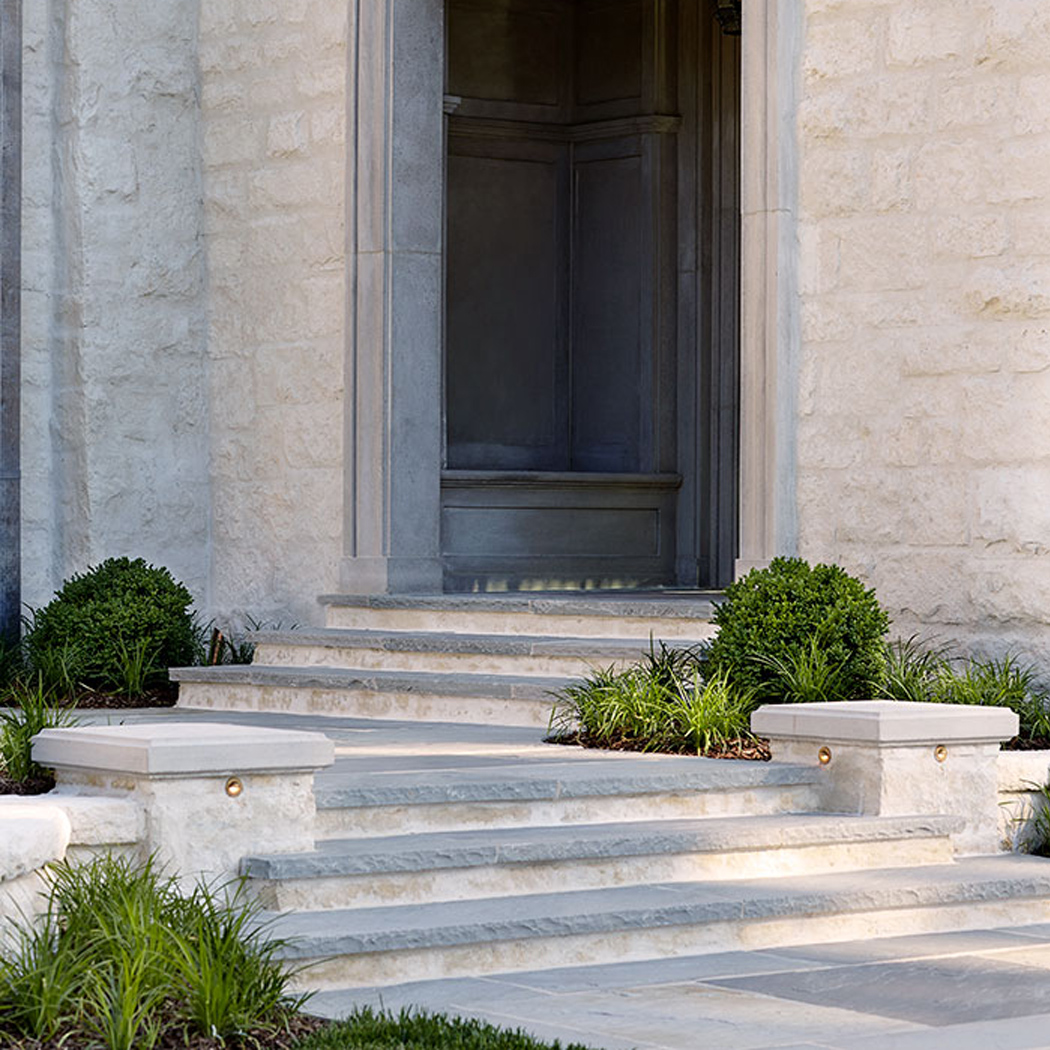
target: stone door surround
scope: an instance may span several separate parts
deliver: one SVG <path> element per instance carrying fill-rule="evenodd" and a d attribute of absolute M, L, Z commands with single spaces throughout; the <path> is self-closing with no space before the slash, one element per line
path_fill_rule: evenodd
<path fill-rule="evenodd" d="M 355 593 L 439 592 L 442 587 L 440 536 L 442 429 L 441 398 L 443 323 L 444 0 L 352 0 L 348 57 L 351 64 L 348 134 L 351 155 L 348 185 L 349 330 L 346 362 L 347 388 L 353 392 L 347 406 L 342 587 Z M 796 529 L 793 440 L 798 320 L 797 282 L 795 101 L 801 13 L 793 0 L 749 0 L 743 10 L 743 206 L 740 519 L 740 569 L 794 550 Z"/>

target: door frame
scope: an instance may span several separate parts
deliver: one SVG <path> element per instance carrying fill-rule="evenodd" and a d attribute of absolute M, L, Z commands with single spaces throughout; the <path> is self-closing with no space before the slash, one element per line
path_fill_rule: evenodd
<path fill-rule="evenodd" d="M 444 134 L 444 0 L 350 0 L 347 94 L 347 321 L 342 588 L 353 593 L 437 593 L 442 589 L 440 526 L 442 441 Z M 799 321 L 797 225 L 797 151 L 794 127 L 802 14 L 794 0 L 748 0 L 744 5 L 742 65 L 742 273 L 738 571 L 795 549 L 796 537 L 794 429 Z"/>
<path fill-rule="evenodd" d="M 745 0 L 743 7 L 742 62 L 742 167 L 740 449 L 739 542 L 736 577 L 779 556 L 795 554 L 798 544 L 796 453 L 798 366 L 801 339 L 799 254 L 797 113 L 804 12 L 797 0 Z"/>

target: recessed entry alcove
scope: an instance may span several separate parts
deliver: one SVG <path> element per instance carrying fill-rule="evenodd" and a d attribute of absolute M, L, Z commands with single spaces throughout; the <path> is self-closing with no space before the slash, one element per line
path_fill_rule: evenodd
<path fill-rule="evenodd" d="M 446 589 L 718 585 L 730 578 L 735 550 L 738 317 L 739 41 L 722 33 L 710 0 L 446 0 L 446 55 L 444 468 L 442 475 L 441 543 Z"/>

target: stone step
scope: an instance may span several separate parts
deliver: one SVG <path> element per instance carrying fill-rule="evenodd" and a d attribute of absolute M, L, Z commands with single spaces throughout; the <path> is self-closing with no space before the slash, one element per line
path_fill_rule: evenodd
<path fill-rule="evenodd" d="M 172 680 L 179 682 L 179 708 L 346 716 L 350 717 L 500 725 L 547 729 L 556 691 L 572 680 L 565 677 L 457 674 L 341 668 L 252 666 L 231 666 L 176 668 L 169 671 Z"/>
<path fill-rule="evenodd" d="M 398 595 L 363 596 L 327 595 L 320 599 L 326 608 L 326 626 L 336 628 L 397 631 L 431 631 L 487 635 L 496 634 L 535 636 L 647 639 L 696 641 L 712 638 L 716 630 L 710 622 L 719 592 L 635 592 L 600 592 L 534 593 L 402 596 Z"/>
<path fill-rule="evenodd" d="M 291 939 L 280 951 L 290 964 L 310 963 L 298 980 L 313 989 L 384 985 L 420 980 L 604 963 L 918 933 L 1030 924 L 1050 920 L 1050 866 L 1037 857 L 1007 856 L 969 858 L 952 864 L 724 882 L 694 881 L 387 907 L 272 913 L 274 935 Z"/>
<path fill-rule="evenodd" d="M 576 753 L 573 760 L 459 769 L 437 769 L 382 774 L 335 771 L 317 775 L 318 838 L 365 837 L 502 828 L 646 821 L 814 812 L 818 805 L 819 769 L 806 766 L 665 756 L 640 756 L 586 759 Z"/>
<path fill-rule="evenodd" d="M 769 817 L 679 820 L 544 827 L 507 828 L 325 841 L 309 853 L 256 855 L 245 858 L 241 868 L 264 906 L 278 910 L 365 907 L 534 894 L 556 885 L 562 891 L 697 880 L 727 881 L 765 877 L 950 863 L 954 856 L 950 836 L 962 821 L 932 817 L 863 818 L 826 815 L 789 815 Z"/>
<path fill-rule="evenodd" d="M 583 638 L 497 634 L 482 635 L 451 632 L 331 629 L 256 632 L 252 637 L 256 645 L 254 666 L 329 667 L 375 670 L 497 675 L 565 677 L 585 676 L 597 669 L 628 666 L 645 658 L 659 643 L 646 638 Z M 677 647 L 699 645 L 699 641 L 676 640 Z"/>

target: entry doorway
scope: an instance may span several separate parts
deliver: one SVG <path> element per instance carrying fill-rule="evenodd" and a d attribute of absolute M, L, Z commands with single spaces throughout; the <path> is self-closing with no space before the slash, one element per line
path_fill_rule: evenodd
<path fill-rule="evenodd" d="M 446 590 L 474 590 L 715 586 L 727 582 L 735 554 L 739 223 L 739 45 L 720 30 L 708 0 L 446 0 L 445 343 L 441 544 Z"/>

